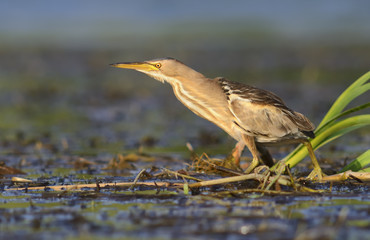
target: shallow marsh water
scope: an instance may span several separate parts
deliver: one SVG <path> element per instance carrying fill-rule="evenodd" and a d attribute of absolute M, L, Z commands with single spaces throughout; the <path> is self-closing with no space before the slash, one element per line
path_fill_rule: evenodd
<path fill-rule="evenodd" d="M 369 206 L 370 202 L 369 185 L 349 181 L 332 185 L 328 184 L 307 184 L 314 189 L 325 189 L 327 193 L 301 193 L 279 194 L 243 193 L 224 193 L 224 187 L 203 188 L 196 192 L 186 196 L 181 189 L 138 186 L 132 189 L 122 187 L 104 188 L 104 182 L 132 182 L 134 177 L 114 176 L 105 170 L 86 170 L 60 169 L 52 167 L 47 173 L 35 174 L 29 173 L 28 178 L 35 179 L 47 185 L 62 184 L 94 183 L 99 182 L 101 189 L 87 188 L 78 191 L 55 191 L 47 188 L 40 190 L 3 190 L 0 199 L 0 237 L 18 239 L 63 239 L 67 238 L 98 239 L 112 238 L 139 239 L 268 239 L 369 239 Z M 175 164 L 168 158 L 170 167 L 177 167 L 181 164 Z M 10 183 L 4 183 L 3 187 L 7 188 Z M 163 179 L 150 179 L 159 182 Z M 138 171 L 131 171 L 132 176 Z M 157 162 L 165 163 L 163 159 Z"/>

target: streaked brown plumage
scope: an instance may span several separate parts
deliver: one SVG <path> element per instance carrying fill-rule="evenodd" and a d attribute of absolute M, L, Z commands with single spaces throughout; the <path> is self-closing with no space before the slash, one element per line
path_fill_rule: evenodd
<path fill-rule="evenodd" d="M 227 99 L 229 103 L 229 107 L 231 111 L 236 118 L 235 123 L 237 125 L 250 135 L 255 137 L 257 142 L 263 143 L 264 142 L 280 142 L 286 139 L 308 137 L 314 138 L 314 125 L 303 115 L 288 108 L 280 98 L 271 92 L 243 84 L 229 81 L 223 78 L 217 78 L 216 80 L 218 81 L 225 93 Z"/>
<path fill-rule="evenodd" d="M 280 98 L 271 92 L 253 87 L 240 83 L 230 81 L 224 78 L 209 79 L 175 59 L 171 58 L 164 58 L 141 62 L 135 62 L 111 64 L 115 67 L 133 69 L 144 73 L 162 82 L 168 82 L 172 87 L 175 95 L 182 103 L 197 115 L 212 122 L 224 130 L 238 142 L 232 153 L 238 165 L 241 153 L 246 145 L 253 155 L 253 161 L 246 171 L 249 172 L 261 162 L 261 157 L 258 153 L 260 152 L 268 165 L 272 164 L 270 156 L 263 146 L 265 144 L 297 142 L 303 142 L 307 144 L 307 137 L 314 137 L 314 125 L 303 115 L 288 108 Z M 321 173 L 316 158 L 312 159 L 316 171 Z M 311 158 L 314 156 L 312 151 Z"/>

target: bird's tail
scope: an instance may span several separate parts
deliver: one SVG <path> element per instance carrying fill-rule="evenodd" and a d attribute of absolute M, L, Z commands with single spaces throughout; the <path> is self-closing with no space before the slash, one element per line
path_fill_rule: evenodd
<path fill-rule="evenodd" d="M 314 139 L 315 135 L 313 131 L 315 128 L 314 124 L 306 117 L 302 114 L 298 112 L 294 112 L 293 120 L 301 132 L 307 136 Z"/>

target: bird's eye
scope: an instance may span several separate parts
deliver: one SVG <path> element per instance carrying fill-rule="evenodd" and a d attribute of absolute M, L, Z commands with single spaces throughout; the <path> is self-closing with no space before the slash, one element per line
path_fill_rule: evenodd
<path fill-rule="evenodd" d="M 159 69 L 160 67 L 161 69 L 161 64 L 160 63 L 156 63 L 155 66 L 155 67 Z"/>

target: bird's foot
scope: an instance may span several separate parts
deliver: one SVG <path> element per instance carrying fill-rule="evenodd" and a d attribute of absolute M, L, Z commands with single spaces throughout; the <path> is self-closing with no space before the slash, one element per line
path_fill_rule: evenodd
<path fill-rule="evenodd" d="M 252 172 L 259 164 L 259 160 L 257 158 L 253 158 L 252 162 L 250 164 L 246 170 L 245 169 L 244 173 L 248 174 Z"/>
<path fill-rule="evenodd" d="M 311 180 L 315 180 L 322 181 L 323 177 L 326 176 L 322 171 L 323 170 L 319 167 L 320 168 L 314 168 L 314 169 L 307 177 L 307 179 Z"/>

